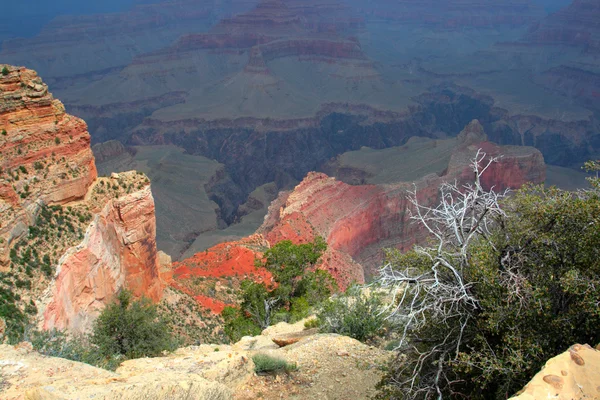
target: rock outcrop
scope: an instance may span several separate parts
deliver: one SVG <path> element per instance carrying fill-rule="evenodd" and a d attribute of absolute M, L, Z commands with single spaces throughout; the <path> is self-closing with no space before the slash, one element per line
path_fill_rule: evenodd
<path fill-rule="evenodd" d="M 424 238 L 425 234 L 420 226 L 411 223 L 408 211 L 411 206 L 407 198 L 408 191 L 416 188 L 418 198 L 426 205 L 434 205 L 438 200 L 438 188 L 443 181 L 456 181 L 460 184 L 468 182 L 474 177 L 470 163 L 479 148 L 489 156 L 503 156 L 488 169 L 482 179 L 484 187 L 499 190 L 519 187 L 527 182 L 542 183 L 545 178 L 545 166 L 543 157 L 539 151 L 530 147 L 499 146 L 487 141 L 481 123 L 474 121 L 457 137 L 458 147 L 454 149 L 445 170 L 441 175 L 431 174 L 414 182 L 401 182 L 390 184 L 366 185 L 349 185 L 321 173 L 309 173 L 305 179 L 290 192 L 282 192 L 271 205 L 263 224 L 252 237 L 241 241 L 222 244 L 177 263 L 174 275 L 174 281 L 192 288 L 191 278 L 195 276 L 223 278 L 234 276 L 239 278 L 260 276 L 253 259 L 261 257 L 263 250 L 283 240 L 290 240 L 295 243 L 311 242 L 317 235 L 326 238 L 328 249 L 321 259 L 319 268 L 328 269 L 343 290 L 352 282 L 363 282 L 372 275 L 382 256 L 381 247 L 393 247 L 407 249 Z"/>
<path fill-rule="evenodd" d="M 141 189 L 116 199 L 109 200 L 102 210 L 94 216 L 82 242 L 65 253 L 58 264 L 55 277 L 39 306 L 43 311 L 43 329 L 56 329 L 83 332 L 89 329 L 94 319 L 104 307 L 121 288 L 126 287 L 138 298 L 144 296 L 156 302 L 161 298 L 163 286 L 160 276 L 160 267 L 155 242 L 156 230 L 154 202 L 149 185 Z"/>
<path fill-rule="evenodd" d="M 9 272 L 15 281 L 3 279 L 0 286 L 9 299 L 21 296 L 20 306 L 26 307 L 29 314 L 37 313 L 40 327 L 85 331 L 93 319 L 121 288 L 128 288 L 138 297 L 145 296 L 155 301 L 159 301 L 164 286 L 160 275 L 165 272 L 157 255 L 155 211 L 154 203 L 147 176 L 134 172 L 115 174 L 110 178 L 98 178 L 85 122 L 65 113 L 63 105 L 50 94 L 47 87 L 33 70 L 3 65 L 0 77 L 0 162 L 0 272 Z"/>
<path fill-rule="evenodd" d="M 210 345 L 206 344 L 179 349 L 167 356 L 150 359 L 146 358 L 125 361 L 114 373 L 84 364 L 59 358 L 42 356 L 31 350 L 30 344 L 26 343 L 16 346 L 0 345 L 0 368 L 4 381 L 2 399 L 17 400 L 32 398 L 44 400 L 94 398 L 131 400 L 162 395 L 166 398 L 176 398 L 180 394 L 197 399 L 255 399 L 260 397 L 270 400 L 285 398 L 310 399 L 321 399 L 325 396 L 330 399 L 367 398 L 375 392 L 375 386 L 384 374 L 379 366 L 386 363 L 392 353 L 368 346 L 350 338 L 338 335 L 303 332 L 304 326 L 303 321 L 294 325 L 280 324 L 256 337 L 245 337 L 240 342 L 230 345 Z M 255 375 L 252 358 L 257 352 L 283 359 L 298 366 L 298 372 L 272 377 Z M 302 336 L 296 343 L 280 348 L 271 340 L 278 338 L 280 329 Z"/>
<path fill-rule="evenodd" d="M 549 360 L 544 367 L 516 396 L 510 399 L 517 400 L 531 400 L 552 398 L 561 399 L 592 399 L 597 398 L 600 391 L 600 352 L 588 345 L 575 344 L 565 352 Z"/>
<path fill-rule="evenodd" d="M 9 247 L 26 233 L 23 227 L 33 223 L 40 204 L 62 204 L 83 198 L 97 175 L 93 156 L 90 146 L 90 136 L 84 121 L 65 113 L 64 105 L 48 92 L 48 88 L 34 71 L 0 64 L 0 69 L 5 68 L 5 72 L 0 77 L 0 161 L 0 239 L 0 267 L 6 262 Z"/>

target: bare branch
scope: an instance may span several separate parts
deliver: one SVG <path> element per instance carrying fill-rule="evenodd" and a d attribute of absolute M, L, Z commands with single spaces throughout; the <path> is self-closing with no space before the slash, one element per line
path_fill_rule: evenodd
<path fill-rule="evenodd" d="M 469 246 L 476 238 L 489 238 L 494 222 L 505 215 L 499 204 L 508 192 L 485 191 L 481 183 L 482 174 L 494 163 L 498 161 L 498 157 L 489 157 L 480 149 L 472 160 L 474 183 L 461 186 L 456 183 L 443 183 L 439 189 L 440 203 L 435 207 L 428 207 L 419 202 L 416 186 L 409 193 L 408 199 L 413 206 L 410 216 L 413 221 L 422 225 L 436 242 L 435 246 L 425 247 L 415 246 L 416 253 L 430 260 L 432 266 L 424 271 L 413 267 L 385 265 L 380 270 L 378 282 L 382 287 L 391 289 L 393 301 L 387 310 L 388 318 L 400 323 L 403 328 L 398 349 L 404 349 L 417 355 L 406 380 L 394 383 L 403 389 L 407 398 L 442 398 L 442 386 L 450 382 L 443 367 L 446 363 L 458 357 L 467 324 L 478 310 L 478 301 L 471 291 L 474 282 L 467 281 L 464 272 L 469 263 Z M 420 352 L 417 346 L 419 331 L 432 321 L 448 328 L 448 333 L 442 341 L 424 352 Z M 518 279 L 507 272 L 505 279 L 513 279 L 518 287 Z M 430 365 L 437 365 L 431 370 Z"/>

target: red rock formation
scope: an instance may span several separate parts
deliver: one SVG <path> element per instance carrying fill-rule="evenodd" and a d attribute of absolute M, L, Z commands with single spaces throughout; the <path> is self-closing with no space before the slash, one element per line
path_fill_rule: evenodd
<path fill-rule="evenodd" d="M 322 258 L 320 267 L 332 273 L 343 290 L 352 282 L 364 282 L 365 276 L 374 273 L 373 269 L 381 259 L 381 252 L 373 252 L 373 247 L 395 247 L 407 249 L 425 237 L 422 228 L 411 223 L 408 212 L 410 205 L 406 197 L 408 191 L 413 189 L 413 183 L 401 183 L 390 185 L 349 185 L 321 173 L 311 173 L 291 192 L 282 193 L 272 204 L 263 224 L 256 233 L 272 246 L 282 240 L 290 240 L 296 243 L 311 241 L 317 236 L 323 236 L 328 244 L 328 251 Z M 486 141 L 480 124 L 474 120 L 458 137 L 463 143 L 453 154 L 445 176 L 428 175 L 415 183 L 418 198 L 424 205 L 434 205 L 438 200 L 438 188 L 443 181 L 469 182 L 474 176 L 469 162 L 480 148 L 490 156 L 504 156 L 483 175 L 483 183 L 486 188 L 493 187 L 497 190 L 519 187 L 527 182 L 542 183 L 545 178 L 545 165 L 541 153 L 533 148 L 508 146 L 502 147 Z M 180 270 L 188 274 L 195 269 L 194 258 L 214 259 L 217 253 L 221 259 L 224 248 L 235 249 L 244 244 L 234 242 L 212 248 L 178 264 Z M 209 265 L 209 270 L 200 270 L 194 274 L 211 274 L 215 276 L 228 273 L 229 264 L 216 262 Z M 238 262 L 237 250 L 224 257 L 239 268 L 251 268 L 251 259 Z M 361 260 L 367 271 L 355 260 Z"/>
<path fill-rule="evenodd" d="M 147 55 L 142 56 L 135 60 L 133 64 L 142 64 L 154 61 L 155 56 L 174 58 L 180 57 L 182 53 L 206 49 L 219 50 L 223 52 L 231 51 L 231 49 L 246 50 L 261 45 L 260 50 L 267 60 L 290 56 L 323 56 L 335 58 L 350 58 L 365 59 L 357 39 L 347 40 L 330 33 L 326 36 L 315 35 L 311 28 L 320 24 L 312 20 L 322 17 L 312 5 L 301 2 L 292 2 L 289 7 L 287 3 L 281 0 L 263 0 L 252 10 L 221 21 L 207 34 L 192 34 L 181 37 L 174 45 Z M 334 12 L 339 6 L 329 7 L 325 11 Z M 250 60 L 255 59 L 256 53 L 251 51 Z M 305 14 L 302 18 L 296 12 Z M 302 21 L 307 22 L 307 26 L 303 26 Z"/>
<path fill-rule="evenodd" d="M 131 290 L 136 297 L 145 296 L 156 302 L 161 299 L 163 287 L 159 274 L 160 269 L 155 242 L 156 230 L 153 198 L 149 186 L 143 189 L 115 200 L 110 200 L 88 228 L 84 240 L 78 245 L 68 250 L 57 267 L 56 277 L 44 295 L 42 304 L 37 306 L 43 310 L 43 329 L 67 329 L 73 332 L 82 332 L 88 330 L 96 316 L 121 288 L 125 287 Z"/>
<path fill-rule="evenodd" d="M 61 204 L 83 198 L 97 174 L 93 156 L 90 146 L 90 138 L 85 122 L 66 113 L 61 102 L 53 98 L 48 89 L 34 71 L 2 65 L 0 69 L 6 68 L 7 74 L 0 74 L 0 169 L 0 209 L 2 213 L 0 220 L 0 263 L 5 262 L 9 246 L 24 233 L 23 225 L 32 224 L 39 202 L 45 204 Z"/>
<path fill-rule="evenodd" d="M 363 16 L 350 8 L 348 4 L 337 1 L 309 0 L 287 0 L 286 4 L 295 14 L 300 16 L 303 26 L 307 29 L 317 32 L 356 32 L 364 29 L 365 21 Z"/>
<path fill-rule="evenodd" d="M 19 289 L 24 301 L 36 301 L 42 326 L 47 329 L 54 328 L 84 331 L 102 307 L 123 287 L 130 288 L 136 297 L 146 296 L 156 302 L 161 298 L 163 287 L 163 275 L 169 276 L 157 254 L 154 203 L 147 178 L 132 171 L 110 179 L 97 179 L 96 169 L 85 122 L 66 113 L 61 102 L 54 99 L 35 71 L 0 64 L 0 133 L 0 269 L 11 272 L 15 279 L 34 283 Z M 29 256 L 22 257 L 22 248 L 28 248 Z M 54 277 L 50 276 L 54 266 L 56 270 Z M 46 270 L 42 275 L 42 259 Z"/>
<path fill-rule="evenodd" d="M 249 31 L 256 32 L 266 32 L 270 35 L 276 34 L 278 31 L 283 32 L 288 35 L 292 32 L 301 30 L 300 17 L 288 8 L 287 4 L 282 0 L 261 0 L 255 8 L 246 13 L 240 14 L 232 18 L 221 21 L 215 30 L 225 32 L 237 34 Z"/>

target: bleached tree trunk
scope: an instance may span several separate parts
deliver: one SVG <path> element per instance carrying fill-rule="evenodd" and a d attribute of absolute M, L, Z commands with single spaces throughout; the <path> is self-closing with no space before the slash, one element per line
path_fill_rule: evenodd
<path fill-rule="evenodd" d="M 427 247 L 415 246 L 416 253 L 428 259 L 431 267 L 425 270 L 404 266 L 385 265 L 380 271 L 378 281 L 381 286 L 391 290 L 394 300 L 387 310 L 389 318 L 399 323 L 402 328 L 400 342 L 397 349 L 409 349 L 417 354 L 417 361 L 411 364 L 412 371 L 401 375 L 408 378 L 396 383 L 403 391 L 407 398 L 442 398 L 442 388 L 447 387 L 449 378 L 445 374 L 444 365 L 458 356 L 466 327 L 478 308 L 478 300 L 471 291 L 474 282 L 468 282 L 465 271 L 469 264 L 469 246 L 477 237 L 489 238 L 491 226 L 505 214 L 498 203 L 508 192 L 497 193 L 484 190 L 480 179 L 493 162 L 497 162 L 497 158 L 491 158 L 479 149 L 472 163 L 474 182 L 463 186 L 453 183 L 443 183 L 440 187 L 440 204 L 434 208 L 419 204 L 416 188 L 408 195 L 413 207 L 410 218 L 423 226 L 434 240 L 434 245 Z M 427 340 L 427 338 L 417 338 L 416 334 L 431 321 L 440 326 L 447 326 L 447 332 L 442 340 L 429 346 L 425 352 L 419 352 L 414 342 Z M 429 375 L 423 375 L 426 369 Z"/>

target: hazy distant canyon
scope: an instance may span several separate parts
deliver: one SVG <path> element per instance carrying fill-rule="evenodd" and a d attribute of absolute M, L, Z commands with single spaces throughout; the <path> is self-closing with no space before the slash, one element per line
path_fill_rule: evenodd
<path fill-rule="evenodd" d="M 451 140 L 474 119 L 478 119 L 490 140 L 498 144 L 536 147 L 550 166 L 546 173 L 549 183 L 574 186 L 583 185 L 578 169 L 584 160 L 600 156 L 600 2 L 589 0 L 543 3 L 530 0 L 475 1 L 403 0 L 369 2 L 362 0 L 236 0 L 208 2 L 179 0 L 175 1 L 133 1 L 131 6 L 103 14 L 61 15 L 46 23 L 35 36 L 16 38 L 14 29 L 0 32 L 0 61 L 36 69 L 70 113 L 87 120 L 100 174 L 138 168 L 150 177 L 156 202 L 158 247 L 177 258 L 208 248 L 218 242 L 243 237 L 260 227 L 269 205 L 281 190 L 291 189 L 311 171 L 322 171 L 352 185 L 368 183 L 389 184 L 416 180 L 431 172 L 443 176 L 453 147 Z"/>

